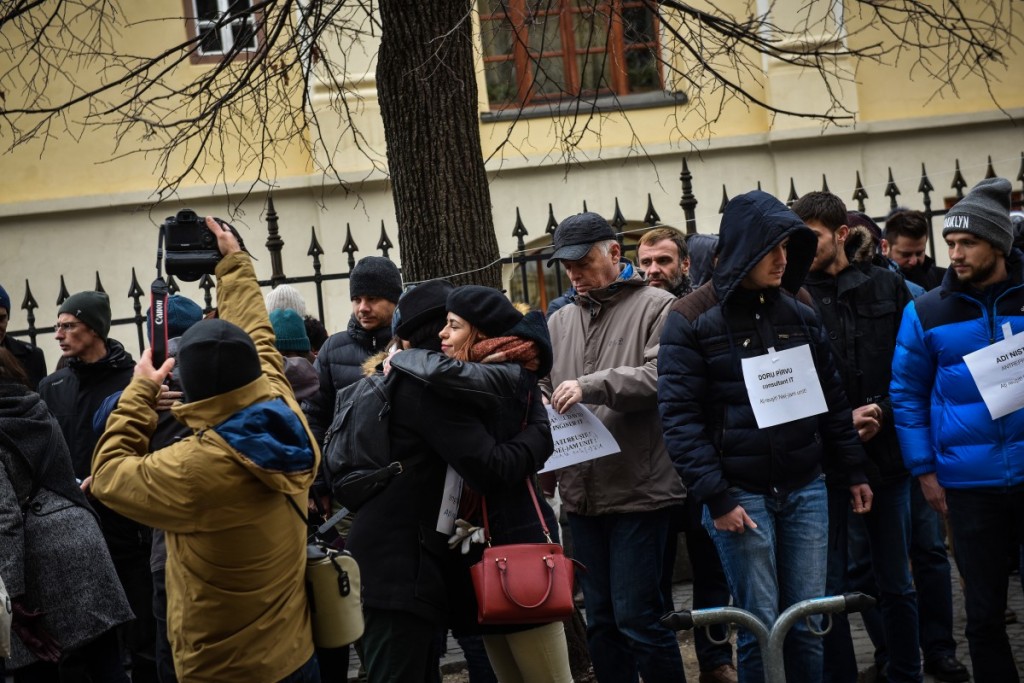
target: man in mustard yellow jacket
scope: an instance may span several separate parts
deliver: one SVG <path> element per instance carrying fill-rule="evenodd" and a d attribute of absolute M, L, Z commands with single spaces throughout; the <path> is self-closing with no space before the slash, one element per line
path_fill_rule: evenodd
<path fill-rule="evenodd" d="M 179 680 L 230 683 L 319 681 L 304 583 L 306 526 L 291 503 L 303 510 L 321 456 L 284 374 L 283 365 L 251 262 L 231 232 L 207 217 L 207 227 L 216 237 L 223 257 L 217 267 L 219 319 L 199 322 L 180 338 L 177 373 L 187 401 L 173 409 L 176 418 L 193 429 L 193 436 L 151 454 L 147 449 L 158 418 L 155 408 L 163 381 L 175 365 L 170 358 L 157 370 L 147 349 L 94 451 L 91 493 L 106 505 L 131 519 L 167 531 L 168 634 Z"/>

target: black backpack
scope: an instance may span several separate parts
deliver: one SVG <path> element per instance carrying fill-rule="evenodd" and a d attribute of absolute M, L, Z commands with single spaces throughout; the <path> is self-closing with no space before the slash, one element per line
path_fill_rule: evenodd
<path fill-rule="evenodd" d="M 391 393 L 397 373 L 393 372 L 386 376 L 378 373 L 362 378 L 337 393 L 332 422 L 324 437 L 323 453 L 324 469 L 335 499 L 347 508 L 354 511 L 383 489 L 393 477 L 403 472 L 402 468 L 423 457 L 418 455 L 403 461 L 393 460 L 390 453 L 389 417 L 391 406 Z"/>

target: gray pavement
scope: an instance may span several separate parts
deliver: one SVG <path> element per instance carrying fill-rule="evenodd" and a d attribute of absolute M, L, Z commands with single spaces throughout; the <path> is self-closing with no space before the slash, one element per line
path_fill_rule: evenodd
<path fill-rule="evenodd" d="M 1024 680 L 1024 592 L 1019 574 L 1012 574 L 1008 594 L 1008 605 L 1018 616 L 1018 622 L 1007 626 L 1008 634 L 1022 680 Z M 861 683 L 871 683 L 876 680 L 873 655 L 874 649 L 859 615 L 853 615 L 850 620 Z M 965 619 L 962 594 L 957 573 L 953 566 L 954 638 L 958 642 L 957 657 L 970 669 L 971 664 L 964 633 Z M 449 637 L 447 654 L 442 659 L 442 671 L 446 674 L 445 681 L 464 681 L 469 679 L 456 673 L 465 670 L 465 660 L 457 642 Z M 696 683 L 698 676 L 691 634 L 680 634 L 681 648 L 687 668 L 688 681 Z M 692 596 L 692 584 L 686 580 L 673 585 L 673 597 L 676 608 L 684 608 L 690 605 Z M 937 679 L 925 674 L 924 683 L 934 683 Z M 350 671 L 351 680 L 356 681 L 354 666 Z M 1000 683 L 982 681 L 978 683 Z"/>

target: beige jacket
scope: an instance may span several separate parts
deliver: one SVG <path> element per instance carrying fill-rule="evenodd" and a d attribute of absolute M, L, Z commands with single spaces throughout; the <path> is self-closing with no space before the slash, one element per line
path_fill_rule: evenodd
<path fill-rule="evenodd" d="M 168 633 L 179 681 L 238 682 L 277 681 L 299 669 L 314 653 L 304 579 L 306 552 L 306 527 L 285 496 L 304 511 L 320 454 L 283 372 L 283 359 L 274 346 L 274 336 L 248 255 L 240 253 L 225 257 L 217 267 L 219 316 L 244 328 L 256 344 L 264 374 L 252 382 L 231 392 L 173 408 L 176 418 L 193 429 L 194 435 L 158 452 L 146 453 L 158 418 L 154 407 L 160 388 L 150 380 L 135 378 L 124 392 L 94 453 L 92 493 L 102 502 L 123 515 L 167 532 Z M 256 441 L 270 447 L 246 446 L 242 453 L 217 432 L 228 418 L 234 420 L 268 402 L 295 416 L 287 431 L 271 425 Z M 280 442 L 292 443 L 291 458 L 282 458 Z"/>
<path fill-rule="evenodd" d="M 675 298 L 666 291 L 645 285 L 641 277 L 637 274 L 577 298 L 575 303 L 560 308 L 548 321 L 554 352 L 554 365 L 549 377 L 541 385 L 547 395 L 564 380 L 578 379 L 583 393 L 582 402 L 601 420 L 615 438 L 623 452 L 558 470 L 560 493 L 567 512 L 588 515 L 648 511 L 683 502 L 685 490 L 666 453 L 657 403 L 657 358 L 662 327 Z"/>

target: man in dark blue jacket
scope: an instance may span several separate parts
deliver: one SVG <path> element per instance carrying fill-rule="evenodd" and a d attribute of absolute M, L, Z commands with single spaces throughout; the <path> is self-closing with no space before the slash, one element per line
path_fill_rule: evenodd
<path fill-rule="evenodd" d="M 1020 375 L 1017 366 L 984 349 L 1024 330 L 1024 266 L 1021 252 L 1012 248 L 1012 232 L 1009 216 L 1011 184 L 1005 178 L 984 179 L 946 214 L 943 232 L 952 262 L 940 286 L 912 302 L 904 312 L 893 363 L 891 393 L 897 429 L 904 459 L 932 507 L 949 517 L 959 569 L 965 581 L 966 632 L 976 681 L 1019 681 L 1004 624 L 1008 578 L 1007 556 L 1024 533 L 1024 410 L 994 411 L 983 397 L 998 398 L 1000 382 L 976 381 L 964 357 L 976 352 L 991 354 L 981 362 L 1003 367 L 1002 385 L 1012 387 Z"/>
<path fill-rule="evenodd" d="M 791 208 L 818 237 L 817 251 L 804 286 L 812 296 L 829 336 L 833 356 L 853 411 L 853 423 L 868 455 L 867 472 L 874 497 L 871 512 L 862 518 L 869 542 L 864 557 L 855 559 L 869 563 L 878 588 L 884 643 L 888 658 L 887 681 L 916 683 L 922 680 L 918 633 L 917 599 L 908 561 L 910 529 L 910 478 L 902 460 L 894 426 L 889 391 L 892 358 L 902 313 L 911 296 L 902 277 L 889 270 L 866 263 L 851 264 L 844 247 L 850 234 L 846 208 L 839 196 L 826 192 L 810 192 L 799 199 Z M 845 481 L 829 482 L 829 556 L 827 592 L 832 595 L 850 592 L 847 574 L 847 536 L 849 501 Z M 825 683 L 856 683 L 858 671 L 846 614 L 836 614 L 832 630 L 825 637 Z"/>
<path fill-rule="evenodd" d="M 871 495 L 863 470 L 865 453 L 857 437 L 849 404 L 830 354 L 828 338 L 806 294 L 796 296 L 815 255 L 816 238 L 801 220 L 773 196 L 756 190 L 733 199 L 725 208 L 720 231 L 719 258 L 711 281 L 674 305 L 662 334 L 658 363 L 658 397 L 668 451 L 689 492 L 704 504 L 703 521 L 717 546 L 736 604 L 772 626 L 782 610 L 799 601 L 824 595 L 828 515 L 822 464 L 826 457 L 835 459 L 834 469 L 847 479 L 856 513 L 870 509 Z M 820 681 L 822 666 L 822 643 L 810 628 L 820 626 L 820 618 L 796 625 L 785 646 L 786 673 L 789 681 Z M 737 643 L 741 681 L 760 681 L 763 675 L 761 656 L 753 634 L 741 629 Z M 750 371 L 753 365 L 766 360 L 779 371 Z M 789 359 L 795 355 L 806 359 L 802 366 Z M 779 408 L 773 416 L 764 408 Z"/>

